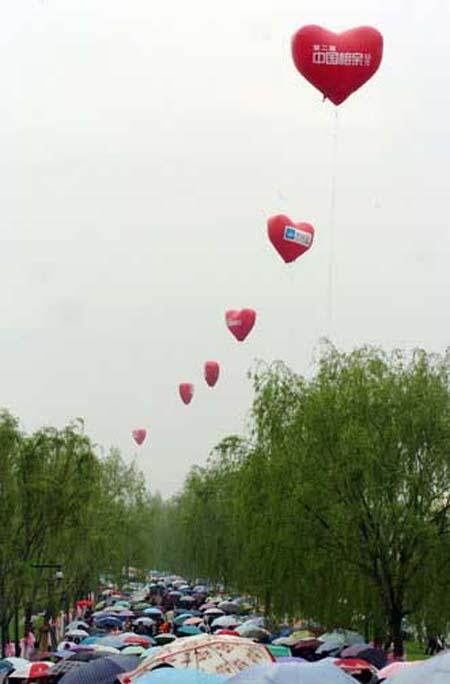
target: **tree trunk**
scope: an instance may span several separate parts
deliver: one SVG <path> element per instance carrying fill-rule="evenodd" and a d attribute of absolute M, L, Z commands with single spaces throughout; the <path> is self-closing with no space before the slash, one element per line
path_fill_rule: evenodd
<path fill-rule="evenodd" d="M 19 607 L 17 601 L 14 608 L 14 632 L 15 652 L 15 656 L 20 658 L 20 648 L 19 625 Z"/>
<path fill-rule="evenodd" d="M 397 611 L 393 611 L 390 622 L 391 631 L 393 646 L 394 654 L 394 658 L 398 659 L 402 659 L 404 655 L 403 639 L 402 620 L 403 616 L 401 612 Z"/>

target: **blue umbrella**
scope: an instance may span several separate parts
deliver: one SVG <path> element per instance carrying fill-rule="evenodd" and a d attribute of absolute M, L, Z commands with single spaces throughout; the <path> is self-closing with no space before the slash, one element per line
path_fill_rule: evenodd
<path fill-rule="evenodd" d="M 122 622 L 119 618 L 110 616 L 106 617 L 96 619 L 96 623 L 98 626 L 114 628 L 121 628 L 122 626 Z"/>
<path fill-rule="evenodd" d="M 193 636 L 201 634 L 205 633 L 204 632 L 198 628 L 192 625 L 183 625 L 177 629 L 177 634 L 180 636 Z"/>
<path fill-rule="evenodd" d="M 154 616 L 159 617 L 157 616 L 162 616 L 162 612 L 160 609 L 153 607 L 149 608 L 148 608 L 143 611 L 143 614 L 149 616 Z"/>
<path fill-rule="evenodd" d="M 194 669 L 187 668 L 179 669 L 168 667 L 151 671 L 144 674 L 135 680 L 137 684 L 221 684 L 228 681 L 228 677 L 221 675 L 207 673 Z"/>
<path fill-rule="evenodd" d="M 84 639 L 79 643 L 84 646 L 86 645 L 90 645 L 98 643 L 102 637 L 96 636 L 91 636 Z"/>
<path fill-rule="evenodd" d="M 242 671 L 227 680 L 227 684 L 326 684 L 355 684 L 355 680 L 334 665 L 328 662 L 298 664 L 294 663 L 282 663 L 269 665 L 265 665 L 249 668 Z"/>
<path fill-rule="evenodd" d="M 118 674 L 135 670 L 139 663 L 139 658 L 134 656 L 114 655 L 97 659 L 85 664 L 81 667 L 71 670 L 60 679 L 60 684 L 113 684 Z"/>
<path fill-rule="evenodd" d="M 105 636 L 98 640 L 97 643 L 98 645 L 116 648 L 120 650 L 120 649 L 125 647 L 125 643 L 120 639 L 116 636 Z"/>

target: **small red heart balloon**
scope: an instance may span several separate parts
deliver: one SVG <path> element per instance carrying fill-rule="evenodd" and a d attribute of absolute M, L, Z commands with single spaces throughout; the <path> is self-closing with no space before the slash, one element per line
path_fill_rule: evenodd
<path fill-rule="evenodd" d="M 285 215 L 276 215 L 268 219 L 268 236 L 273 245 L 284 261 L 287 263 L 294 261 L 311 248 L 314 237 L 314 230 L 313 226 L 307 223 L 295 223 Z"/>
<path fill-rule="evenodd" d="M 241 342 L 244 341 L 254 326 L 256 319 L 256 312 L 251 309 L 244 309 L 240 310 L 230 310 L 226 311 L 225 318 L 227 327 L 237 340 Z"/>
<path fill-rule="evenodd" d="M 219 377 L 220 369 L 219 363 L 215 361 L 207 361 L 204 366 L 204 375 L 206 382 L 210 387 L 214 387 Z"/>
<path fill-rule="evenodd" d="M 179 388 L 179 393 L 182 400 L 185 404 L 189 404 L 193 397 L 194 392 L 194 388 L 193 384 L 189 383 L 180 383 Z"/>
<path fill-rule="evenodd" d="M 148 432 L 144 429 L 136 429 L 132 431 L 132 436 L 135 442 L 139 445 L 141 445 L 144 441 Z"/>
<path fill-rule="evenodd" d="M 359 27 L 337 34 L 315 25 L 311 25 L 301 28 L 292 38 L 292 53 L 295 65 L 300 73 L 327 98 L 337 105 L 342 103 L 372 77 L 378 69 L 381 62 L 383 51 L 383 38 L 380 32 L 371 27 Z"/>

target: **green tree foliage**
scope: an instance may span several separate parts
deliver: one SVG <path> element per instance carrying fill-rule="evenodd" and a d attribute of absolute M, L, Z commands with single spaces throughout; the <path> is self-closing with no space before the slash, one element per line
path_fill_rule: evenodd
<path fill-rule="evenodd" d="M 99 574 L 104 573 L 114 577 L 123 577 L 129 567 L 145 568 L 151 552 L 152 503 L 142 476 L 134 465 L 126 465 L 115 449 L 106 458 L 100 458 L 89 438 L 84 434 L 82 421 L 78 421 L 60 430 L 46 428 L 29 435 L 21 433 L 17 420 L 5 411 L 0 416 L 0 510 L 2 521 L 0 536 L 0 622 L 3 646 L 14 613 L 20 612 L 28 621 L 34 608 L 50 610 L 67 607 L 75 600 L 97 589 Z M 54 582 L 54 572 L 34 567 L 47 563 L 61 563 L 64 577 L 60 583 Z"/>
<path fill-rule="evenodd" d="M 170 553 L 160 557 L 168 567 L 196 576 L 219 580 L 258 597 L 270 611 L 316 617 L 329 626 L 366 626 L 374 634 L 390 634 L 398 653 L 402 650 L 402 625 L 405 617 L 419 625 L 442 628 L 449 611 L 448 563 L 450 559 L 450 408 L 449 357 L 429 355 L 424 352 L 386 354 L 379 350 L 365 348 L 346 354 L 327 346 L 311 378 L 298 377 L 281 363 L 269 366 L 260 365 L 253 376 L 255 394 L 248 438 L 228 437 L 217 447 L 206 467 L 193 469 L 180 495 L 167 504 L 160 504 L 159 533 L 172 541 Z"/>

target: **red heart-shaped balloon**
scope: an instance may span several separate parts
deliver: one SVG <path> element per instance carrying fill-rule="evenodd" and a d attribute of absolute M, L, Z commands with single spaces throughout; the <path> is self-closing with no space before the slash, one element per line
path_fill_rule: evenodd
<path fill-rule="evenodd" d="M 311 248 L 314 237 L 314 230 L 313 226 L 307 223 L 295 223 L 285 215 L 276 215 L 268 219 L 268 236 L 273 245 L 284 261 L 287 263 L 294 261 Z"/>
<path fill-rule="evenodd" d="M 256 312 L 251 309 L 244 309 L 240 310 L 230 310 L 226 311 L 225 318 L 227 327 L 237 340 L 241 342 L 245 340 L 248 335 L 251 331 L 255 323 L 256 317 Z"/>
<path fill-rule="evenodd" d="M 194 386 L 190 383 L 180 383 L 179 388 L 179 393 L 182 400 L 185 404 L 189 404 L 191 401 L 193 397 L 194 391 Z"/>
<path fill-rule="evenodd" d="M 207 361 L 204 365 L 204 376 L 207 383 L 209 387 L 214 387 L 219 377 L 220 369 L 219 363 L 215 361 Z"/>
<path fill-rule="evenodd" d="M 331 100 L 335 105 L 339 105 L 371 78 L 378 69 L 381 62 L 383 51 L 383 38 L 379 31 L 371 27 L 359 27 L 337 34 L 315 25 L 311 25 L 301 28 L 292 38 L 292 53 L 295 65 L 301 74 L 327 98 Z"/>
<path fill-rule="evenodd" d="M 145 429 L 136 429 L 132 431 L 132 436 L 135 441 L 138 445 L 141 445 L 145 440 L 147 432 Z"/>

